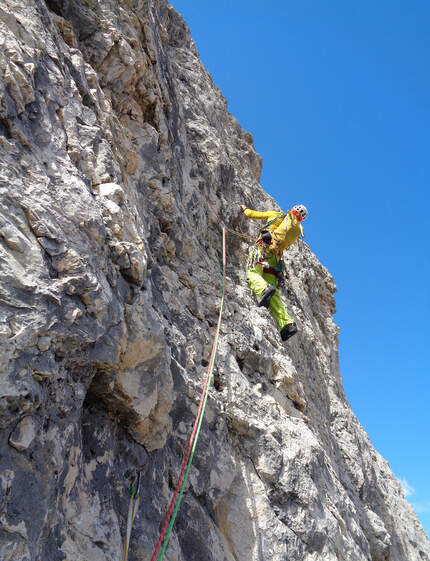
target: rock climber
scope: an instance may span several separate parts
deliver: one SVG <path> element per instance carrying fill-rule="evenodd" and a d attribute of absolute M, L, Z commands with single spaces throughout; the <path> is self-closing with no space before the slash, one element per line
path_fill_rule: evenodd
<path fill-rule="evenodd" d="M 295 242 L 302 232 L 301 222 L 308 216 L 308 210 L 303 204 L 293 206 L 286 214 L 276 211 L 259 212 L 249 209 L 244 205 L 240 205 L 241 210 L 248 218 L 269 221 L 261 232 L 256 244 L 250 250 L 247 268 L 247 277 L 249 286 L 258 298 L 258 306 L 263 306 L 269 309 L 280 329 L 281 340 L 286 341 L 297 332 L 296 324 L 287 311 L 277 291 L 277 287 L 283 283 L 286 275 L 284 263 L 282 259 L 283 251 Z"/>

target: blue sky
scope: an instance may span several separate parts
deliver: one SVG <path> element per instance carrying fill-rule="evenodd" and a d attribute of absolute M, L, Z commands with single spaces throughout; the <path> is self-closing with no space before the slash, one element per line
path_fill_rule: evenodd
<path fill-rule="evenodd" d="M 354 411 L 378 451 L 385 457 L 404 487 L 424 527 L 430 536 L 430 414 L 430 305 L 429 290 L 430 116 L 430 2 L 385 0 L 377 2 L 309 1 L 200 0 L 172 0 L 172 4 L 185 17 L 203 62 L 228 101 L 229 110 L 254 137 L 255 147 L 263 158 L 262 186 L 285 209 L 296 203 L 304 203 L 311 211 L 305 225 L 306 241 L 334 277 L 338 287 L 336 323 L 340 326 L 340 361 L 345 390 Z"/>

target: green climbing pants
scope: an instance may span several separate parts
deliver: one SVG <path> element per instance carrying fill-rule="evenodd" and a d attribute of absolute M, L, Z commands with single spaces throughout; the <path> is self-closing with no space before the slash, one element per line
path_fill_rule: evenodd
<path fill-rule="evenodd" d="M 275 275 L 263 273 L 263 268 L 261 265 L 257 265 L 252 269 L 248 270 L 247 276 L 248 278 L 248 284 L 257 297 L 260 298 L 270 283 L 276 288 L 277 286 L 277 280 Z M 287 325 L 293 323 L 293 319 L 289 315 L 279 295 L 277 289 L 270 300 L 270 311 L 281 330 Z"/>

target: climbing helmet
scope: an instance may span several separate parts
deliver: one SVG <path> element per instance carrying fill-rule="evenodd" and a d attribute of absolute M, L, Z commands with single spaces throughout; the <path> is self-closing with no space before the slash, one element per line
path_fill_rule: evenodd
<path fill-rule="evenodd" d="M 308 214 L 308 210 L 307 209 L 304 205 L 300 204 L 292 207 L 291 211 L 294 216 L 296 217 L 299 222 L 301 222 L 306 218 Z"/>

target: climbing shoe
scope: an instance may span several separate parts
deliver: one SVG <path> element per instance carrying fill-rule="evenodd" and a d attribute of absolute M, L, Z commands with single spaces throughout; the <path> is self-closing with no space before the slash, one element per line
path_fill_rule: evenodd
<path fill-rule="evenodd" d="M 258 305 L 259 307 L 263 306 L 269 309 L 270 302 L 271 298 L 275 292 L 275 287 L 272 285 L 268 285 L 259 301 L 258 300 Z"/>
<path fill-rule="evenodd" d="M 286 341 L 296 333 L 297 333 L 297 328 L 296 323 L 292 323 L 285 326 L 281 331 L 281 337 L 282 341 Z"/>

